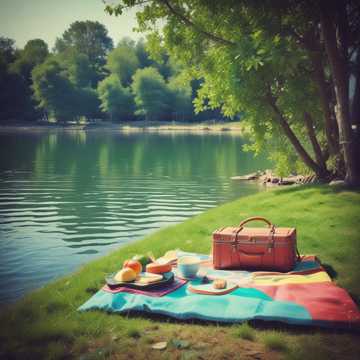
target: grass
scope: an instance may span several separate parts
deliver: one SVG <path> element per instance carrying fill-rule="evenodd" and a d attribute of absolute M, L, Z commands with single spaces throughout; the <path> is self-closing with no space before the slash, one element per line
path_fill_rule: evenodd
<path fill-rule="evenodd" d="M 273 331 L 263 335 L 263 341 L 265 345 L 266 348 L 270 350 L 281 351 L 285 351 L 287 350 L 287 346 L 281 333 Z"/>
<path fill-rule="evenodd" d="M 180 248 L 187 251 L 209 253 L 211 245 L 211 232 L 218 227 L 237 224 L 243 218 L 254 215 L 266 216 L 279 226 L 296 226 L 298 233 L 298 245 L 301 253 L 317 253 L 337 283 L 348 290 L 358 304 L 360 296 L 360 193 L 323 186 L 289 188 L 265 192 L 212 209 L 181 224 L 161 230 L 133 244 L 126 246 L 103 258 L 85 265 L 80 270 L 30 294 L 18 302 L 2 310 L 0 314 L 0 358 L 37 358 L 76 358 L 155 359 L 191 358 L 222 359 L 245 358 L 275 359 L 279 358 L 298 359 L 315 354 L 317 359 L 359 359 L 360 349 L 358 334 L 350 332 L 285 326 L 277 324 L 250 323 L 252 325 L 230 326 L 211 323 L 181 322 L 161 317 L 113 315 L 102 312 L 78 313 L 77 308 L 90 297 L 93 292 L 103 285 L 104 274 L 118 270 L 126 258 L 151 250 L 158 257 L 169 249 Z M 190 342 L 190 349 L 180 349 L 170 346 L 164 351 L 150 349 L 152 344 L 161 341 L 169 342 L 174 339 Z"/>
<path fill-rule="evenodd" d="M 244 323 L 239 326 L 236 326 L 233 333 L 235 337 L 237 337 L 241 338 L 245 340 L 253 341 L 255 340 L 256 332 L 253 327 L 251 327 L 248 323 Z"/>
<path fill-rule="evenodd" d="M 127 336 L 133 338 L 140 338 L 141 336 L 141 334 L 139 330 L 135 328 L 129 328 L 126 333 Z"/>

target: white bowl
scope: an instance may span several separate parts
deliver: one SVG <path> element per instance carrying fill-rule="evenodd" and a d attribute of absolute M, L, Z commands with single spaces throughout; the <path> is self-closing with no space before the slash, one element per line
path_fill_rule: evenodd
<path fill-rule="evenodd" d="M 177 266 L 181 276 L 185 278 L 191 278 L 196 277 L 197 273 L 199 270 L 200 263 L 200 259 L 196 256 L 188 255 L 184 256 L 183 256 L 178 259 Z"/>

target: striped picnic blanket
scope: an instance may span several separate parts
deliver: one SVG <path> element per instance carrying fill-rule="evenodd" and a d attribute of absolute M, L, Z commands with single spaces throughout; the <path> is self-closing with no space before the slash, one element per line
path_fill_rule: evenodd
<path fill-rule="evenodd" d="M 289 273 L 216 270 L 212 268 L 211 257 L 201 254 L 191 254 L 201 257 L 202 263 L 199 274 L 205 275 L 209 278 L 223 278 L 238 284 L 238 288 L 226 295 L 216 296 L 192 293 L 188 289 L 189 284 L 200 285 L 201 279 L 190 281 L 163 296 L 153 296 L 123 292 L 111 293 L 102 289 L 98 292 L 79 308 L 80 311 L 98 309 L 110 312 L 124 313 L 130 311 L 137 311 L 148 313 L 162 314 L 179 319 L 197 319 L 224 322 L 241 322 L 250 320 L 279 321 L 291 324 L 333 327 L 360 327 L 360 312 L 356 305 L 347 292 L 335 284 L 331 279 L 315 256 L 303 256 L 294 269 Z M 187 255 L 190 253 L 179 252 L 178 256 Z"/>

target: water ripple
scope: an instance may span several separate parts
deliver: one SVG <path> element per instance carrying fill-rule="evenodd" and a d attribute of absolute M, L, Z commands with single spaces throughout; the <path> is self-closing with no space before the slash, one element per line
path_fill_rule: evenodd
<path fill-rule="evenodd" d="M 259 190 L 256 185 L 230 182 L 230 176 L 254 171 L 260 168 L 253 158 L 241 152 L 242 140 L 230 138 L 180 136 L 176 137 L 137 135 L 82 134 L 90 142 L 79 143 L 77 136 L 51 133 L 39 135 L 23 135 L 20 143 L 14 135 L 0 135 L 0 142 L 12 157 L 0 157 L 0 279 L 2 286 L 0 290 L 0 304 L 17 298 L 32 289 L 76 269 L 79 265 L 150 233 L 159 228 L 177 223 L 216 205 Z"/>

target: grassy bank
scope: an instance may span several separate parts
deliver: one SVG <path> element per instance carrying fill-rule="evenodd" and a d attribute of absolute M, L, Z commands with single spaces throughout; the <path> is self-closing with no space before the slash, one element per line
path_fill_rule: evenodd
<path fill-rule="evenodd" d="M 297 187 L 265 192 L 218 207 L 178 225 L 157 232 L 136 243 L 124 247 L 106 257 L 88 264 L 75 273 L 36 291 L 17 303 L 1 311 L 0 318 L 0 358 L 76 358 L 80 356 L 84 359 L 110 358 L 129 359 L 240 359 L 275 359 L 279 358 L 296 359 L 311 358 L 311 354 L 318 359 L 359 359 L 360 345 L 358 334 L 344 331 L 288 327 L 277 324 L 226 325 L 178 322 L 162 318 L 156 318 L 113 315 L 100 312 L 79 313 L 76 309 L 102 286 L 105 273 L 117 270 L 125 259 L 137 253 L 152 251 L 157 257 L 169 249 L 180 248 L 184 250 L 208 253 L 211 245 L 211 232 L 217 227 L 236 224 L 243 218 L 254 215 L 266 216 L 279 226 L 295 226 L 298 231 L 298 242 L 301 253 L 317 253 L 338 284 L 348 290 L 359 304 L 360 288 L 360 193 L 336 189 L 326 186 Z M 161 351 L 151 349 L 151 344 L 158 341 L 169 341 L 168 349 Z"/>

